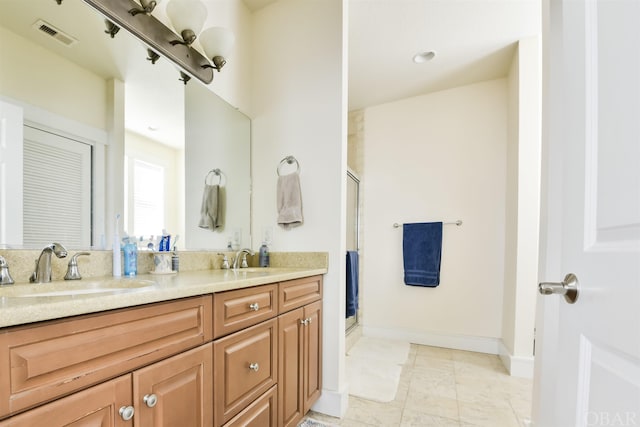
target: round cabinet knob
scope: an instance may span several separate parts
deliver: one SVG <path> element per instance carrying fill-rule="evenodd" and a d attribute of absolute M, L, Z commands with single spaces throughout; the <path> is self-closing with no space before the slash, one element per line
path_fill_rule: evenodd
<path fill-rule="evenodd" d="M 249 365 L 249 369 L 255 372 L 257 372 L 259 369 L 259 364 L 257 363 L 252 363 Z"/>
<path fill-rule="evenodd" d="M 156 395 L 154 394 L 148 394 L 143 397 L 143 401 L 149 408 L 153 408 L 157 403 L 158 399 Z"/>
<path fill-rule="evenodd" d="M 124 406 L 119 409 L 119 413 L 121 417 L 124 421 L 128 421 L 132 419 L 134 415 L 135 411 L 133 406 Z"/>
<path fill-rule="evenodd" d="M 249 308 L 253 311 L 258 311 L 260 307 L 259 308 L 259 303 L 255 302 L 257 303 L 253 303 L 249 305 Z"/>

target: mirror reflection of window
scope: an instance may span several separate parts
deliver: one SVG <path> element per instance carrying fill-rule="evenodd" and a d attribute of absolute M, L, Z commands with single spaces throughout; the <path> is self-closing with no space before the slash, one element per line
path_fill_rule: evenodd
<path fill-rule="evenodd" d="M 166 145 L 152 140 L 133 132 L 125 132 L 125 183 L 125 202 L 123 220 L 124 232 L 137 237 L 142 236 L 146 238 L 160 235 L 164 229 L 173 236 L 181 233 L 180 222 L 178 218 L 179 209 L 182 204 L 180 195 L 184 180 L 180 178 L 181 150 Z"/>
<path fill-rule="evenodd" d="M 134 224 L 133 229 L 134 235 L 140 236 L 157 234 L 163 230 L 165 221 L 164 218 L 164 190 L 165 186 L 164 179 L 164 168 L 160 166 L 135 159 L 134 166 L 134 177 L 133 214 Z"/>

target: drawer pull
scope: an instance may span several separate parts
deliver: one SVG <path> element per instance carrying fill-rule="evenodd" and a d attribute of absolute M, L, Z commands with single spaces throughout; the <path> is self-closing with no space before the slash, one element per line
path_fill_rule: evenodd
<path fill-rule="evenodd" d="M 257 363 L 252 363 L 249 365 L 249 369 L 255 372 L 257 372 L 259 369 L 259 364 Z"/>
<path fill-rule="evenodd" d="M 301 325 L 305 325 L 305 327 L 308 323 L 308 319 L 301 319 L 300 322 Z"/>
<path fill-rule="evenodd" d="M 119 413 L 121 417 L 124 421 L 128 421 L 132 419 L 134 415 L 135 411 L 133 406 L 124 406 L 119 409 Z"/>
<path fill-rule="evenodd" d="M 258 311 L 260 307 L 259 304 L 260 303 L 255 302 L 257 303 L 253 303 L 249 305 L 249 308 L 253 311 Z"/>
<path fill-rule="evenodd" d="M 305 320 L 305 325 L 307 325 L 311 323 L 312 323 L 312 318 L 308 318 L 306 319 Z"/>
<path fill-rule="evenodd" d="M 148 394 L 143 397 L 143 401 L 149 408 L 153 408 L 157 403 L 158 399 L 156 395 L 154 394 Z"/>

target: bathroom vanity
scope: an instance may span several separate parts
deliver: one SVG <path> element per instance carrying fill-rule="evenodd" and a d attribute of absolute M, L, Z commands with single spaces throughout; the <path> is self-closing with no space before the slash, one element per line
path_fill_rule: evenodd
<path fill-rule="evenodd" d="M 133 280 L 108 278 L 88 281 L 81 290 L 79 283 L 54 282 L 38 286 L 18 286 L 0 290 L 0 426 L 67 425 L 100 426 L 295 426 L 320 395 L 322 372 L 322 276 L 327 269 L 268 268 L 243 271 L 215 270 L 187 272 L 165 277 L 141 276 Z"/>

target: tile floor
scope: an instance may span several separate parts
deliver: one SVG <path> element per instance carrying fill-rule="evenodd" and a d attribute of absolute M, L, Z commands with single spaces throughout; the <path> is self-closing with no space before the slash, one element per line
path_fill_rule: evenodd
<path fill-rule="evenodd" d="M 532 380 L 517 378 L 509 376 L 498 356 L 412 344 L 408 359 L 403 368 L 397 393 L 394 402 L 381 403 L 350 396 L 348 410 L 343 420 L 311 412 L 309 416 L 320 421 L 346 427 L 391 427 L 428 426 L 485 427 L 516 427 L 525 425 L 524 421 L 530 417 L 531 407 Z"/>

